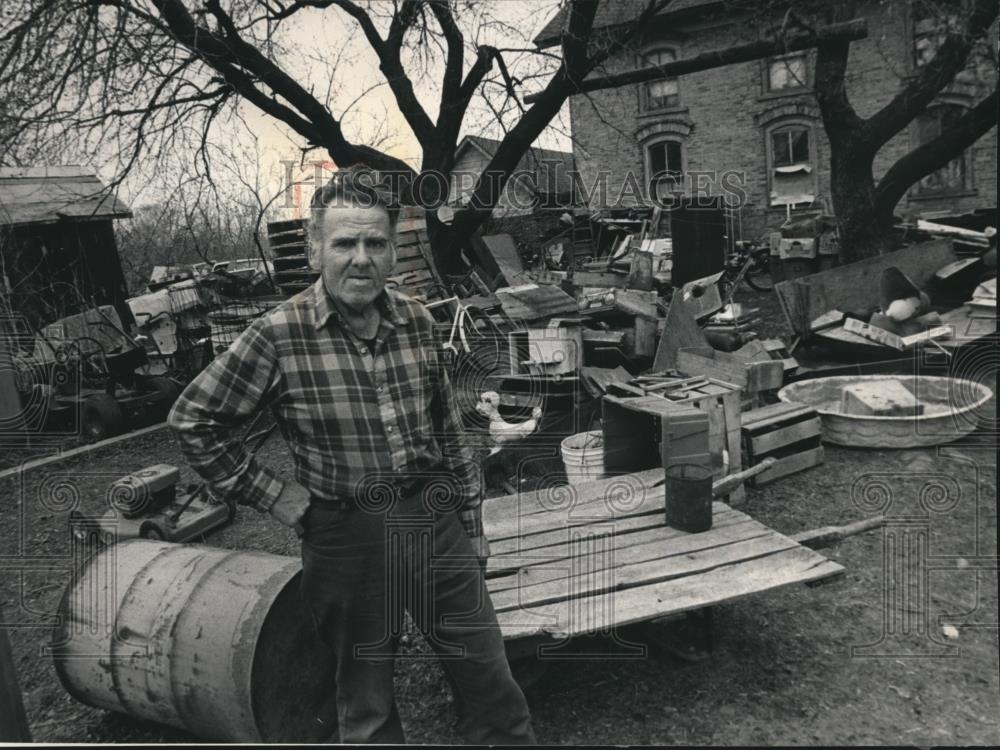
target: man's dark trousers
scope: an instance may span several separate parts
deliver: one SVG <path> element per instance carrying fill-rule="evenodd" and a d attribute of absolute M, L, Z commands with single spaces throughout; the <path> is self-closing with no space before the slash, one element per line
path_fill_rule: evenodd
<path fill-rule="evenodd" d="M 535 744 L 527 703 L 510 671 L 495 614 L 478 561 L 456 513 L 429 510 L 419 495 L 401 499 L 388 509 L 340 508 L 315 498 L 307 514 L 302 545 L 303 568 L 302 593 L 320 636 L 336 655 L 337 703 L 341 743 L 402 743 L 404 738 L 393 694 L 393 662 L 406 609 L 439 657 L 453 690 L 462 738 L 468 744 Z"/>

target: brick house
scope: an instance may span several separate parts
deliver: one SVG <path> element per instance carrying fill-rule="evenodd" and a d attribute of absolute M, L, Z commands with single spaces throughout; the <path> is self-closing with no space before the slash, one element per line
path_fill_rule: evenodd
<path fill-rule="evenodd" d="M 814 50 L 739 64 L 678 77 L 573 96 L 570 102 L 575 161 L 588 202 L 594 207 L 637 204 L 653 190 L 693 194 L 696 186 L 738 208 L 732 213 L 736 236 L 748 239 L 759 237 L 792 215 L 831 205 L 829 190 L 830 149 L 812 88 L 815 56 Z M 858 15 L 868 20 L 868 37 L 851 44 L 847 75 L 848 96 L 860 116 L 869 118 L 899 90 L 904 80 L 934 54 L 936 21 L 922 17 L 919 4 L 903 0 L 860 2 Z M 674 0 L 650 25 L 639 41 L 609 61 L 601 72 L 610 74 L 697 55 L 708 50 L 748 43 L 772 34 L 782 20 L 735 10 L 735 3 L 710 0 Z M 897 215 L 917 215 L 997 206 L 997 127 L 944 168 L 915 184 L 896 208 Z M 981 99 L 996 85 L 997 71 L 989 57 L 977 57 L 919 118 L 882 147 L 875 160 L 875 180 L 902 156 Z M 594 27 L 611 27 L 637 17 L 646 0 L 618 0 L 600 5 Z M 534 41 L 540 49 L 558 44 L 566 9 L 549 21 Z M 996 23 L 989 42 L 996 48 Z"/>

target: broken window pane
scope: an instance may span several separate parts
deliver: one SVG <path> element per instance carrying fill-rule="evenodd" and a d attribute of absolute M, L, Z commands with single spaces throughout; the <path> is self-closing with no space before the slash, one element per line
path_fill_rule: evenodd
<path fill-rule="evenodd" d="M 804 54 L 791 55 L 772 60 L 769 65 L 768 79 L 769 83 L 769 91 L 807 86 L 807 62 Z"/>
<path fill-rule="evenodd" d="M 677 78 L 668 78 L 651 81 L 645 84 L 645 109 L 655 109 L 679 105 L 679 90 Z M 662 49 L 643 55 L 643 65 L 648 66 L 658 66 L 676 60 L 676 55 L 674 51 L 669 49 Z"/>
<path fill-rule="evenodd" d="M 795 126 L 773 131 L 770 138 L 771 152 L 771 205 L 795 204 L 814 201 L 815 196 L 815 179 L 811 163 L 809 143 L 809 129 L 802 126 Z"/>

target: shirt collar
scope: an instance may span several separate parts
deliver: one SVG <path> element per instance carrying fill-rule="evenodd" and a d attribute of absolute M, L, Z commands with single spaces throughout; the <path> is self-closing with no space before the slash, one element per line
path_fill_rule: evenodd
<path fill-rule="evenodd" d="M 327 292 L 321 275 L 313 286 L 315 321 L 315 329 L 320 329 L 332 318 L 339 324 L 343 323 L 342 317 Z M 395 293 L 388 289 L 384 289 L 376 299 L 376 303 L 385 320 L 394 325 L 405 325 L 409 320 L 404 307 L 395 298 Z"/>

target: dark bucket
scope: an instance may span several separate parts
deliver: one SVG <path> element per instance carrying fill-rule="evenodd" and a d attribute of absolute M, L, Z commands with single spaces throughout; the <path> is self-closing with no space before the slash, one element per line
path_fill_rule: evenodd
<path fill-rule="evenodd" d="M 694 533 L 710 530 L 712 523 L 712 473 L 709 468 L 695 464 L 676 464 L 665 469 L 665 516 L 666 524 L 678 530 Z"/>

